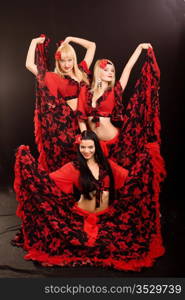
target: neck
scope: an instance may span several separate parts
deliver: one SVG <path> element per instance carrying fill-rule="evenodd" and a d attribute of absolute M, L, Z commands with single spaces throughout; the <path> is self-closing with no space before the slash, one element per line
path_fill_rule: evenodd
<path fill-rule="evenodd" d="M 95 161 L 94 157 L 91 158 L 87 160 L 87 165 L 91 165 L 95 163 Z"/>
<path fill-rule="evenodd" d="M 63 74 L 71 77 L 73 77 L 74 74 L 73 71 L 68 72 Z"/>
<path fill-rule="evenodd" d="M 108 82 L 106 81 L 102 81 L 102 89 L 105 90 L 106 90 L 108 86 Z"/>

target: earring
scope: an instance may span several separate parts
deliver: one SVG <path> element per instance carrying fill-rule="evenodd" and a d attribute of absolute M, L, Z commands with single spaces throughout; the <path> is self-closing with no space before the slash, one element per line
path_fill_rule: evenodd
<path fill-rule="evenodd" d="M 102 82 L 99 78 L 97 82 L 97 87 L 100 88 L 102 87 Z"/>

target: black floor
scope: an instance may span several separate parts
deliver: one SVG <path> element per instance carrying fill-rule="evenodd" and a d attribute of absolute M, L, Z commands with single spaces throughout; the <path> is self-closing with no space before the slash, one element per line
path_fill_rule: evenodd
<path fill-rule="evenodd" d="M 25 253 L 21 248 L 11 246 L 10 241 L 20 226 L 20 219 L 15 214 L 17 203 L 12 188 L 7 188 L 0 192 L 0 278 L 29 278 L 64 277 L 140 277 L 185 277 L 185 255 L 184 253 L 185 237 L 184 213 L 178 213 L 174 211 L 166 210 L 161 219 L 163 231 L 164 243 L 166 250 L 166 254 L 162 257 L 157 259 L 153 267 L 149 268 L 145 268 L 140 272 L 128 272 L 118 271 L 111 269 L 107 269 L 91 267 L 76 267 L 72 268 L 64 267 L 42 267 L 30 261 L 25 261 L 23 257 Z"/>

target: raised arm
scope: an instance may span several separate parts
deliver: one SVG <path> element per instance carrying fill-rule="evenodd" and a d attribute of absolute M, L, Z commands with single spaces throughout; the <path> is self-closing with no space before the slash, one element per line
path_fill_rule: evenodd
<path fill-rule="evenodd" d="M 140 43 L 128 61 L 124 69 L 120 78 L 120 83 L 122 87 L 123 91 L 124 90 L 127 84 L 130 74 L 130 73 L 132 69 L 139 57 L 142 51 L 142 49 L 148 49 L 149 47 L 153 48 L 152 47 L 150 43 L 142 43 L 141 45 Z"/>
<path fill-rule="evenodd" d="M 32 40 L 29 47 L 26 60 L 26 64 L 25 64 L 27 69 L 30 71 L 36 76 L 38 75 L 38 71 L 37 67 L 35 63 L 35 51 L 37 44 L 42 43 L 44 42 L 45 38 L 46 37 L 41 37 L 33 39 Z"/>
<path fill-rule="evenodd" d="M 96 46 L 95 42 L 92 42 L 81 38 L 73 37 L 67 37 L 64 41 L 64 43 L 74 42 L 74 43 L 78 44 L 87 49 L 84 59 L 86 61 L 88 68 L 91 66 L 94 56 L 96 48 Z"/>
<path fill-rule="evenodd" d="M 78 121 L 78 123 L 80 130 L 81 134 L 84 130 L 87 130 L 87 126 L 85 121 Z"/>

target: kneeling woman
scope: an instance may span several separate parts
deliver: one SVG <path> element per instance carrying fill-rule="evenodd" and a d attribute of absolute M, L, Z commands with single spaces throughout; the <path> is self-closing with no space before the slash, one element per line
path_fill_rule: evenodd
<path fill-rule="evenodd" d="M 95 133 L 91 131 L 84 131 L 81 136 L 77 136 L 77 143 L 79 143 L 78 153 L 78 157 L 77 161 L 68 163 L 58 170 L 50 174 L 50 178 L 52 178 L 60 189 L 66 193 L 70 193 L 73 191 L 73 187 L 81 192 L 81 197 L 77 204 L 77 206 L 90 212 L 97 212 L 105 209 L 115 200 L 115 190 L 117 190 L 124 185 L 125 179 L 127 176 L 128 171 L 122 168 L 112 161 L 107 159 L 103 154 L 97 137 Z"/>
<path fill-rule="evenodd" d="M 129 172 L 104 156 L 97 137 L 92 131 L 84 131 L 78 140 L 78 159 L 65 165 L 61 169 L 49 174 L 39 168 L 31 155 L 27 146 L 21 146 L 18 150 L 16 160 L 15 175 L 15 189 L 19 203 L 17 214 L 22 220 L 22 228 L 13 241 L 14 245 L 23 247 L 27 252 L 25 259 L 37 261 L 45 265 L 74 266 L 86 265 L 101 266 L 108 266 L 123 270 L 138 270 L 142 267 L 152 265 L 153 259 L 163 254 L 163 250 L 158 223 L 156 227 L 157 210 L 155 212 L 155 202 L 148 197 L 151 191 L 150 174 L 150 164 L 147 164 L 147 153 L 143 154 L 137 164 Z M 141 184 L 142 180 L 139 166 L 142 164 L 145 171 L 145 184 Z M 80 200 L 74 197 L 75 188 L 81 192 Z"/>

